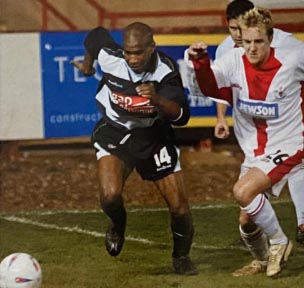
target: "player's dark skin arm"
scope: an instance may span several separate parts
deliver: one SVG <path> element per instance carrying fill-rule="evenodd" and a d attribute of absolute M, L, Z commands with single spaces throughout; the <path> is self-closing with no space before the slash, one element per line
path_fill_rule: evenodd
<path fill-rule="evenodd" d="M 71 61 L 71 64 L 79 70 L 82 74 L 86 76 L 90 76 L 94 75 L 96 71 L 94 67 L 93 68 L 94 61 L 93 57 L 91 57 L 89 53 L 86 52 L 84 58 L 83 62 L 73 61 Z"/>

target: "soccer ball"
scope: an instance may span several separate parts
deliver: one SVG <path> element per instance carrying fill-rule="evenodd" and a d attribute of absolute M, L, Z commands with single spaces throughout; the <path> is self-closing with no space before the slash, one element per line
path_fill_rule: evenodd
<path fill-rule="evenodd" d="M 0 264 L 0 288 L 40 288 L 42 280 L 42 273 L 41 268 L 37 260 L 32 256 L 28 254 L 24 253 L 14 253 L 4 258 Z"/>

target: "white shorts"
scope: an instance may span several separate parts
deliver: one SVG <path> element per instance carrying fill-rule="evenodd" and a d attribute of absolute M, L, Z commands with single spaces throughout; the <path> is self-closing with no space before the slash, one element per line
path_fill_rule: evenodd
<path fill-rule="evenodd" d="M 256 157 L 246 157 L 241 167 L 240 177 L 246 174 L 248 170 L 254 167 L 258 168 L 271 178 L 272 186 L 270 190 L 265 192 L 270 194 L 274 196 L 279 196 L 284 186 L 287 182 L 289 178 L 294 176 L 300 169 L 304 169 L 304 165 L 303 152 L 298 152 L 290 157 L 288 154 L 283 154 L 278 151 L 278 153 L 270 155 L 264 155 Z"/>

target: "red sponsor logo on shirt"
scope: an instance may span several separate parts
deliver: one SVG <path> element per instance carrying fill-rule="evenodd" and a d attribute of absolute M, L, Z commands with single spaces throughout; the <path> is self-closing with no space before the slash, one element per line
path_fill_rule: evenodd
<path fill-rule="evenodd" d="M 150 99 L 141 96 L 135 95 L 127 95 L 116 93 L 112 93 L 112 97 L 111 98 L 112 102 L 125 110 L 129 111 L 130 112 L 138 112 L 148 114 L 154 113 L 155 112 L 155 108 L 154 106 L 150 104 Z"/>

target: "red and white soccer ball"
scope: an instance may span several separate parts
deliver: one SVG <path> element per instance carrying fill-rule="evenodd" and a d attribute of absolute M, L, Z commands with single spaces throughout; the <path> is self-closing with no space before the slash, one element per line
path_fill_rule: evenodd
<path fill-rule="evenodd" d="M 13 253 L 2 260 L 0 264 L 0 288 L 40 288 L 42 281 L 42 273 L 41 268 L 38 261 L 32 256 L 26 253 Z"/>

